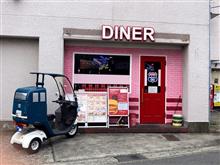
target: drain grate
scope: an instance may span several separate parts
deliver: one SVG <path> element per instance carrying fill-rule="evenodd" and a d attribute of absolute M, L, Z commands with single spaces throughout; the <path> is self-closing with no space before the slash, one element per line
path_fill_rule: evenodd
<path fill-rule="evenodd" d="M 131 154 L 129 155 L 123 155 L 115 156 L 114 158 L 118 160 L 118 162 L 124 162 L 138 160 L 142 160 L 147 158 L 140 154 Z"/>
<path fill-rule="evenodd" d="M 169 135 L 165 134 L 163 135 L 161 135 L 167 139 L 165 140 L 172 141 L 180 141 L 180 139 L 173 135 Z"/>

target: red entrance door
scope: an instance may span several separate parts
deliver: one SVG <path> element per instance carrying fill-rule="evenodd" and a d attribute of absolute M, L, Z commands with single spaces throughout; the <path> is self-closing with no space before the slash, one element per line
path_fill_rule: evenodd
<path fill-rule="evenodd" d="M 141 59 L 141 66 L 140 97 L 140 123 L 143 124 L 149 123 L 156 124 L 161 124 L 165 123 L 165 57 L 142 56 Z"/>

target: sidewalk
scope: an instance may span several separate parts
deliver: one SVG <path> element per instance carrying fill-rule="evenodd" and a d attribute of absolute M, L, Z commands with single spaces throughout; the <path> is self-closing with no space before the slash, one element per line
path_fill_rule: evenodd
<path fill-rule="evenodd" d="M 155 134 L 149 133 L 113 133 L 81 134 L 77 134 L 75 138 L 69 139 L 65 138 L 65 136 L 55 137 L 49 140 L 44 144 L 42 146 L 38 154 L 28 155 L 20 146 L 15 148 L 9 142 L 14 130 L 6 125 L 4 129 L 0 129 L 0 165 L 37 165 L 46 164 L 48 165 L 53 164 L 57 165 L 80 164 L 98 165 L 109 164 L 119 164 L 118 159 L 124 159 L 125 162 L 131 159 L 157 159 L 190 154 L 207 151 L 220 151 L 220 111 L 211 112 L 210 133 L 203 134 L 177 133 L 176 134 L 172 133 L 167 134 L 159 133 Z"/>
<path fill-rule="evenodd" d="M 210 115 L 210 132 L 216 132 L 220 133 L 220 109 L 216 110 L 213 110 Z"/>
<path fill-rule="evenodd" d="M 60 165 L 69 164 L 90 164 L 88 165 L 114 164 L 118 164 L 117 156 L 124 158 L 125 160 L 131 158 L 139 157 L 149 159 L 156 159 L 181 155 L 186 154 L 190 154 L 194 152 L 199 152 L 216 150 L 220 152 L 220 133 L 200 134 L 136 134 L 131 133 L 123 134 L 79 134 L 75 137 L 71 139 L 68 139 L 63 136 L 53 138 L 43 145 L 39 153 L 33 155 L 29 155 L 20 148 L 15 148 L 8 143 L 13 132 L 9 131 L 2 131 L 0 135 L 1 139 L 0 152 L 1 160 L 0 164 L 8 165 L 10 164 L 23 165 L 54 164 Z"/>

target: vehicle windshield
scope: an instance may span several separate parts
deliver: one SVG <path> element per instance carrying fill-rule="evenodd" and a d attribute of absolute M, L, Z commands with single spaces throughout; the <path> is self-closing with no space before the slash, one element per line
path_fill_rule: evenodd
<path fill-rule="evenodd" d="M 56 82 L 58 87 L 59 99 L 72 100 L 73 100 L 73 91 L 71 85 L 68 81 L 67 78 L 63 77 L 55 77 Z"/>
<path fill-rule="evenodd" d="M 70 84 L 66 78 L 61 76 L 55 76 L 54 78 L 51 76 L 45 76 L 44 87 L 46 88 L 47 92 L 47 109 L 48 109 L 47 113 L 50 114 L 54 114 L 54 111 L 61 106 L 53 101 L 55 101 L 60 99 L 65 100 L 63 99 L 67 100 L 74 101 L 73 95 L 73 91 Z"/>
<path fill-rule="evenodd" d="M 15 95 L 15 99 L 20 100 L 26 100 L 27 96 L 27 93 L 20 92 L 16 92 Z"/>

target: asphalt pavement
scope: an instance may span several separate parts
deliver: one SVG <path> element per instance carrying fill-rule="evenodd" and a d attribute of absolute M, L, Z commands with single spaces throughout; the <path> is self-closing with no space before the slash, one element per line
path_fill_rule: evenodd
<path fill-rule="evenodd" d="M 5 165 L 38 165 L 43 164 L 52 165 L 66 165 L 70 164 L 83 165 L 83 164 L 96 165 L 111 164 L 130 163 L 141 160 L 156 160 L 166 158 L 170 158 L 179 156 L 196 154 L 214 151 L 215 152 L 220 152 L 220 133 L 195 134 L 151 134 L 147 133 L 143 134 L 142 133 L 138 134 L 129 133 L 123 134 L 77 134 L 73 139 L 68 139 L 64 136 L 56 137 L 52 138 L 42 145 L 42 147 L 38 153 L 33 155 L 27 154 L 20 146 L 14 147 L 9 143 L 11 135 L 14 133 L 10 131 L 1 131 L 0 138 L 1 138 L 0 151 L 0 164 Z"/>
<path fill-rule="evenodd" d="M 220 151 L 213 151 L 211 152 L 197 153 L 195 154 L 185 155 L 177 157 L 173 157 L 164 159 L 152 160 L 146 159 L 138 161 L 125 162 L 121 162 L 120 165 L 125 165 L 123 164 L 130 165 L 219 165 L 220 163 Z"/>
<path fill-rule="evenodd" d="M 73 165 L 103 165 L 107 164 L 111 165 L 124 164 L 156 164 L 160 165 L 173 164 L 191 164 L 195 165 L 197 164 L 201 165 L 205 164 L 210 165 L 215 164 L 220 165 L 220 122 L 220 113 L 214 111 L 211 122 L 211 133 L 194 133 L 173 134 L 169 133 L 165 134 L 137 133 L 117 133 L 83 134 L 78 134 L 73 138 L 69 139 L 64 136 L 54 137 L 45 142 L 38 153 L 30 155 L 21 148 L 21 146 L 15 146 L 10 144 L 10 139 L 13 134 L 14 129 L 8 129 L 7 125 L 1 128 L 0 129 L 0 165 Z"/>

